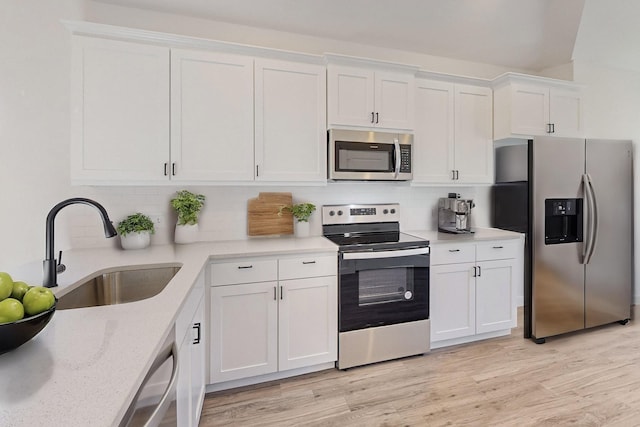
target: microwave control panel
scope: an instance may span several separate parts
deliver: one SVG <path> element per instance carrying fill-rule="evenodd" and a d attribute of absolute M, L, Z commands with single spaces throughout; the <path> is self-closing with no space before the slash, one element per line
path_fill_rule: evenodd
<path fill-rule="evenodd" d="M 400 168 L 399 173 L 411 173 L 411 145 L 400 144 L 400 157 L 401 159 L 400 164 Z"/>

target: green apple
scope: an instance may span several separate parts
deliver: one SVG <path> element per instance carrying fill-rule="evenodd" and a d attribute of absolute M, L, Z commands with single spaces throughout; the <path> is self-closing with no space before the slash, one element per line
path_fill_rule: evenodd
<path fill-rule="evenodd" d="M 1 301 L 10 296 L 12 292 L 13 288 L 13 281 L 11 277 L 8 273 L 4 272 L 0 272 L 0 301 Z"/>
<path fill-rule="evenodd" d="M 21 302 L 13 298 L 6 298 L 0 302 L 0 324 L 5 323 L 14 322 L 23 318 L 24 316 L 24 310 L 23 306 Z"/>
<path fill-rule="evenodd" d="M 35 286 L 28 290 L 23 297 L 22 303 L 24 306 L 25 313 L 31 316 L 38 314 L 47 310 L 53 306 L 55 302 L 55 298 L 53 292 L 48 288 L 40 286 Z"/>
<path fill-rule="evenodd" d="M 21 301 L 22 300 L 24 295 L 30 288 L 30 286 L 26 283 L 22 281 L 15 281 L 13 284 L 13 290 L 12 288 L 11 298 L 13 298 Z"/>

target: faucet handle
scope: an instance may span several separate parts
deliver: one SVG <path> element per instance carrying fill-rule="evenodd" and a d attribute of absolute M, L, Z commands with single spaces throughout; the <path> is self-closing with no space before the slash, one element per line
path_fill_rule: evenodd
<path fill-rule="evenodd" d="M 59 255 L 57 264 L 56 269 L 56 273 L 58 273 L 58 274 L 63 272 L 66 270 L 66 266 L 61 262 L 62 258 L 62 251 L 59 251 Z"/>

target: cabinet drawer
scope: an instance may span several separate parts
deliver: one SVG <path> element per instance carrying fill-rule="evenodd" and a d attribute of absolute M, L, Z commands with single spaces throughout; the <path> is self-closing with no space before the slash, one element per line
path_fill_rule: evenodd
<path fill-rule="evenodd" d="M 211 266 L 211 277 L 213 286 L 271 281 L 277 280 L 277 260 L 252 260 L 242 260 L 231 262 L 213 263 Z"/>
<path fill-rule="evenodd" d="M 514 240 L 496 241 L 477 244 L 477 260 L 480 261 L 502 259 L 517 258 L 519 248 L 522 243 L 520 239 L 512 239 Z"/>
<path fill-rule="evenodd" d="M 436 244 L 431 247 L 431 265 L 448 264 L 458 263 L 475 262 L 475 245 L 471 243 L 462 243 L 460 244 Z"/>
<path fill-rule="evenodd" d="M 317 277 L 324 276 L 330 276 L 337 275 L 337 254 L 331 255 L 311 255 L 306 257 L 286 258 L 279 260 L 279 280 L 285 280 L 299 278 Z"/>

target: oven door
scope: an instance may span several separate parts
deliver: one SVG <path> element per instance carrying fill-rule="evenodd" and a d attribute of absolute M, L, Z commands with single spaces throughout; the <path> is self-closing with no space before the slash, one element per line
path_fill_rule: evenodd
<path fill-rule="evenodd" d="M 339 319 L 339 331 L 344 332 L 372 327 L 429 319 L 429 247 L 416 248 L 367 252 L 344 252 L 340 254 L 339 301 L 340 310 Z"/>

